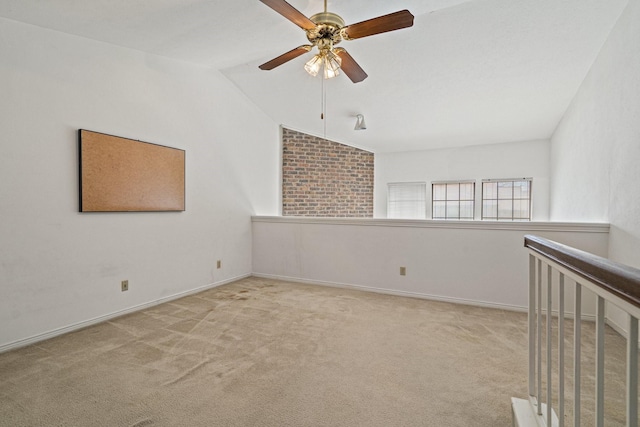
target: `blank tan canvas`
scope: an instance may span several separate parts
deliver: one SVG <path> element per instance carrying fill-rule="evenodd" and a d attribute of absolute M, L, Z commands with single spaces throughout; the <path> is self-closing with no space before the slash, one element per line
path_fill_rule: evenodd
<path fill-rule="evenodd" d="M 80 129 L 79 134 L 80 168 L 80 211 L 87 212 L 131 211 L 185 211 L 185 151 L 173 148 Z"/>

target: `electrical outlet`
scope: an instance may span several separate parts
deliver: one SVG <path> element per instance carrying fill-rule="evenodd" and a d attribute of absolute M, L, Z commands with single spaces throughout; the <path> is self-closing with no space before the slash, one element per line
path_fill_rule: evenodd
<path fill-rule="evenodd" d="M 400 267 L 400 275 L 405 276 L 406 274 L 406 267 Z"/>
<path fill-rule="evenodd" d="M 221 260 L 217 260 L 217 264 L 215 265 L 217 265 L 217 269 L 220 269 L 221 267 Z"/>
<path fill-rule="evenodd" d="M 121 291 L 128 291 L 129 287 L 129 285 L 128 280 L 124 280 L 122 281 L 121 282 Z"/>

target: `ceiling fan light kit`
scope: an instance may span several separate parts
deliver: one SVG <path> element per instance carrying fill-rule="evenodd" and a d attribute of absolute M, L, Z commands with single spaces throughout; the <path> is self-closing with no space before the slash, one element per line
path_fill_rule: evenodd
<path fill-rule="evenodd" d="M 327 1 L 324 2 L 324 12 L 318 13 L 308 18 L 284 0 L 259 0 L 304 30 L 311 45 L 300 46 L 259 66 L 263 70 L 270 70 L 310 51 L 314 47 L 318 47 L 318 52 L 311 60 L 306 63 L 304 68 L 310 75 L 315 76 L 323 69 L 323 77 L 327 79 L 339 75 L 340 68 L 355 84 L 369 77 L 366 73 L 346 50 L 335 46 L 343 40 L 351 40 L 409 27 L 413 25 L 414 16 L 407 10 L 400 11 L 346 26 L 344 21 L 339 15 L 327 11 Z"/>
<path fill-rule="evenodd" d="M 342 60 L 336 53 L 330 50 L 322 50 L 305 64 L 304 68 L 309 74 L 315 77 L 322 68 L 323 70 L 323 77 L 326 79 L 332 78 L 338 75 Z"/>

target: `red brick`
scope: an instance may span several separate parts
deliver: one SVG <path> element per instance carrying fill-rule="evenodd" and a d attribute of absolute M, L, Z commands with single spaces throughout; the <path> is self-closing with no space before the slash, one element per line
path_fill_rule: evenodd
<path fill-rule="evenodd" d="M 300 133 L 289 129 L 283 129 L 283 215 L 296 216 L 373 217 L 373 200 L 374 154 L 369 152 L 317 137 Z"/>

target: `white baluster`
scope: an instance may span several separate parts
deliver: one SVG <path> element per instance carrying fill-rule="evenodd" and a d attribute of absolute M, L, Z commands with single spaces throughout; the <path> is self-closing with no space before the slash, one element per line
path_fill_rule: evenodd
<path fill-rule="evenodd" d="M 536 259 L 533 255 L 529 255 L 529 306 L 528 319 L 529 341 L 529 395 L 532 396 L 536 395 L 535 388 L 535 332 L 536 322 L 535 313 L 536 291 L 535 284 L 536 286 Z"/>
<path fill-rule="evenodd" d="M 547 296 L 546 319 L 546 348 L 547 370 L 547 394 L 546 398 L 547 402 L 546 413 L 547 426 L 552 426 L 552 346 L 552 272 L 551 265 L 547 265 Z"/>
<path fill-rule="evenodd" d="M 542 330 L 542 279 L 542 273 L 541 262 L 539 259 L 537 267 L 537 300 L 538 304 L 537 317 L 537 385 L 536 389 L 537 409 L 537 414 L 542 416 L 541 393 L 542 385 L 541 381 L 542 375 L 541 352 L 542 338 L 541 340 Z"/>
<path fill-rule="evenodd" d="M 596 406 L 595 411 L 596 427 L 604 427 L 604 351 L 605 299 L 600 296 L 597 297 L 596 318 L 596 379 L 595 383 L 596 391 Z"/>
<path fill-rule="evenodd" d="M 627 427 L 638 427 L 638 338 L 638 319 L 629 314 L 629 324 L 627 344 Z"/>
<path fill-rule="evenodd" d="M 581 411 L 581 319 L 582 317 L 581 312 L 582 300 L 581 296 L 582 292 L 582 285 L 576 282 L 575 287 L 574 318 L 574 427 L 580 427 Z"/>
<path fill-rule="evenodd" d="M 564 282 L 565 276 L 561 272 L 559 276 L 558 293 L 558 360 L 559 383 L 558 386 L 558 400 L 559 404 L 558 409 L 559 427 L 564 427 L 564 381 L 565 377 L 564 368 L 564 320 L 565 314 L 564 305 L 565 295 Z"/>

